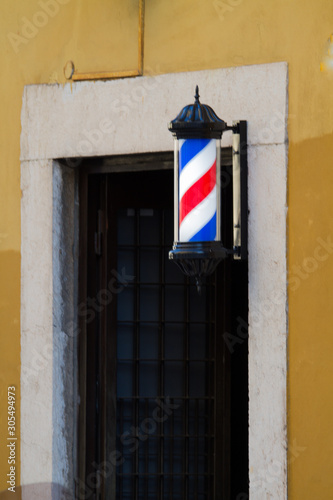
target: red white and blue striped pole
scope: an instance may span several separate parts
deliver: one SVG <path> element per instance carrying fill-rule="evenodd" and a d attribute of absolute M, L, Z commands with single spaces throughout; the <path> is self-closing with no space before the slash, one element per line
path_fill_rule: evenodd
<path fill-rule="evenodd" d="M 179 145 L 179 241 L 184 242 L 216 241 L 217 237 L 217 201 L 216 168 L 217 151 L 215 139 L 181 139 Z"/>
<path fill-rule="evenodd" d="M 220 170 L 220 159 L 221 137 L 223 132 L 227 127 L 224 121 L 220 119 L 210 107 L 199 102 L 199 95 L 197 86 L 194 104 L 186 106 L 169 125 L 169 129 L 175 137 L 175 239 L 173 249 L 169 254 L 169 258 L 174 260 L 185 274 L 195 277 L 199 289 L 202 277 L 211 273 L 221 259 L 226 257 L 227 252 L 221 241 Z"/>

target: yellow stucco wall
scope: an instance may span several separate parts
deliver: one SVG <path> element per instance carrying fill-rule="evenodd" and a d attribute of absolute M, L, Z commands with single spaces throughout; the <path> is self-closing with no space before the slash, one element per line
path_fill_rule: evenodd
<path fill-rule="evenodd" d="M 145 72 L 163 73 L 284 61 L 289 63 L 289 172 L 288 201 L 289 205 L 288 252 L 290 276 L 289 303 L 289 330 L 288 427 L 290 447 L 289 458 L 289 498 L 293 500 L 317 500 L 333 498 L 333 397 L 333 306 L 333 248 L 326 244 L 333 238 L 333 69 L 330 73 L 327 41 L 333 31 L 333 0 L 146 0 L 145 31 Z M 7 386 L 16 385 L 19 400 L 20 332 L 20 167 L 19 160 L 20 116 L 23 87 L 28 84 L 65 82 L 63 69 L 67 61 L 73 60 L 79 72 L 137 69 L 137 34 L 138 0 L 2 0 L 0 7 L 0 62 L 1 66 L 0 93 L 1 110 L 0 133 L 1 162 L 0 167 L 0 296 L 0 491 L 6 488 L 7 453 L 6 444 Z"/>

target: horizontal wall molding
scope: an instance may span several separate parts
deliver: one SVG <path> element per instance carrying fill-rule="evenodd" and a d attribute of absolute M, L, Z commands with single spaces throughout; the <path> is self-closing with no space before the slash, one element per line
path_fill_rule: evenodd
<path fill-rule="evenodd" d="M 21 160 L 62 158 L 78 156 L 99 156 L 111 154 L 130 154 L 136 151 L 148 152 L 169 151 L 172 147 L 167 127 L 169 121 L 175 118 L 184 105 L 194 102 L 195 85 L 199 84 L 200 100 L 212 106 L 219 117 L 231 124 L 233 120 L 248 120 L 248 144 L 281 144 L 286 142 L 286 103 L 287 67 L 286 63 L 269 64 L 134 78 L 109 81 L 83 82 L 61 85 L 34 85 L 25 87 L 22 111 Z M 224 134 L 222 142 L 224 146 L 231 146 L 231 134 Z"/>

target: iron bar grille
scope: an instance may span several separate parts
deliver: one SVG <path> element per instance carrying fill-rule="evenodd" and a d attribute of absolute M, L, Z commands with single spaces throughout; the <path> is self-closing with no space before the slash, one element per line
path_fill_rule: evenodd
<path fill-rule="evenodd" d="M 215 395 L 216 359 L 216 279 L 214 275 L 202 288 L 201 297 L 194 286 L 167 257 L 173 238 L 173 211 L 168 209 L 152 209 L 124 208 L 117 211 L 117 265 L 119 273 L 125 268 L 127 274 L 135 277 L 117 297 L 116 415 L 117 423 L 116 449 L 121 463 L 116 469 L 116 496 L 118 500 L 182 500 L 186 499 L 207 500 L 214 497 L 216 408 Z"/>

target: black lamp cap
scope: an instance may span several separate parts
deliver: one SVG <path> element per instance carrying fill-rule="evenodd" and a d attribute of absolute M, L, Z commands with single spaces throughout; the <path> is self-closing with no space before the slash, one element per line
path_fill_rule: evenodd
<path fill-rule="evenodd" d="M 176 118 L 169 123 L 168 128 L 177 139 L 196 138 L 213 138 L 220 139 L 224 130 L 226 129 L 227 125 L 223 120 L 219 118 L 211 107 L 205 104 L 201 104 L 199 100 L 199 89 L 197 84 L 194 104 L 186 105 L 181 111 Z"/>

